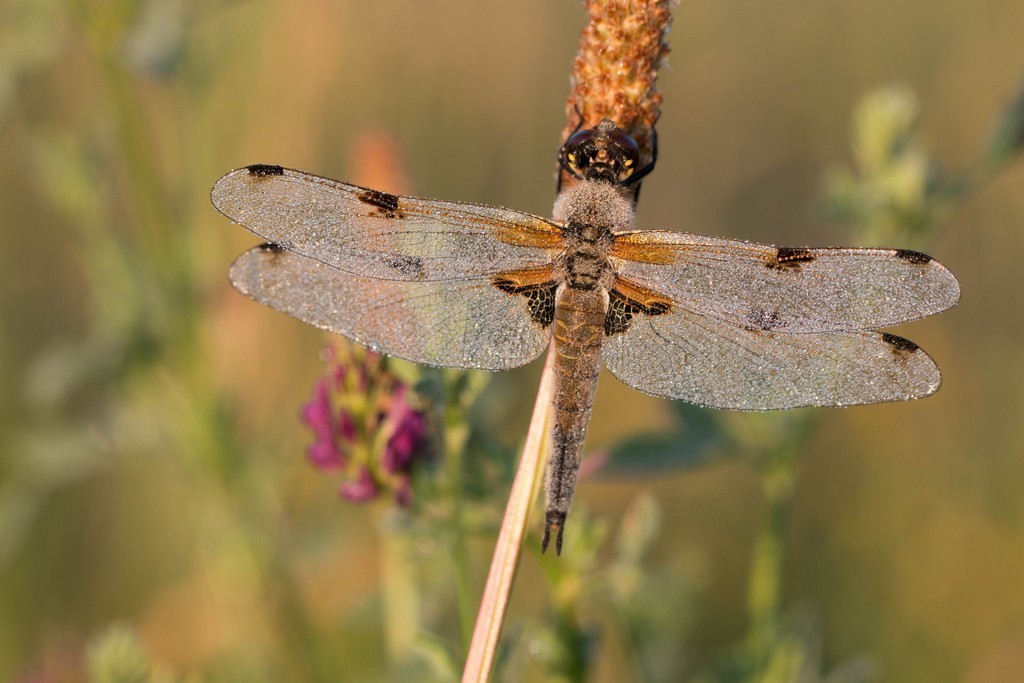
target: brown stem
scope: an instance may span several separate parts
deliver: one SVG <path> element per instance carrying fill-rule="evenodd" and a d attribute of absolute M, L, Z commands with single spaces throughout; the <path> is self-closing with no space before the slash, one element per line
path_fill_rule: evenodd
<path fill-rule="evenodd" d="M 588 22 L 582 34 L 571 77 L 572 90 L 567 103 L 567 125 L 562 134 L 563 143 L 576 128 L 593 126 L 605 118 L 610 119 L 636 140 L 645 159 L 650 160 L 654 142 L 654 126 L 660 114 L 661 95 L 654 86 L 657 71 L 668 52 L 665 38 L 671 21 L 670 0 L 587 0 Z M 526 441 L 514 482 L 493 557 L 463 675 L 463 683 L 487 681 L 505 613 L 530 510 L 540 485 L 544 456 L 549 449 L 554 355 L 550 348 Z M 574 179 L 560 176 L 560 186 L 567 186 Z"/>
<path fill-rule="evenodd" d="M 662 96 L 655 84 L 658 69 L 662 66 L 669 52 L 667 36 L 672 21 L 670 0 L 587 0 L 588 22 L 582 33 L 571 76 L 571 91 L 566 104 L 566 124 L 561 137 L 562 143 L 578 128 L 591 128 L 603 119 L 609 119 L 637 141 L 644 163 L 651 160 L 654 146 L 654 127 L 660 115 Z M 559 170 L 563 188 L 576 180 Z"/>

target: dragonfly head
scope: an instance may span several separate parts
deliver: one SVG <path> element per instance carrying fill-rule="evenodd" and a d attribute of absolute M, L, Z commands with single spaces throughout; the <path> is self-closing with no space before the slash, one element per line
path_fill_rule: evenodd
<path fill-rule="evenodd" d="M 561 163 L 569 172 L 581 179 L 602 181 L 613 184 L 624 184 L 637 169 L 639 154 L 638 144 L 610 120 L 604 119 L 595 128 L 579 131 L 570 136 L 560 152 Z"/>

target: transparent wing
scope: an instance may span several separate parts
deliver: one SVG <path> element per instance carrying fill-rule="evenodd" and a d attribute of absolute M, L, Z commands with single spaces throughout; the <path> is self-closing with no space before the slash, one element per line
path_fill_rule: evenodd
<path fill-rule="evenodd" d="M 870 332 L 791 334 L 746 329 L 679 308 L 661 315 L 634 317 L 628 330 L 606 339 L 604 357 L 608 369 L 625 383 L 651 394 L 688 401 L 703 406 L 744 410 L 765 410 L 812 406 L 837 406 L 866 404 L 913 399 L 929 395 L 939 388 L 941 376 L 933 360 L 912 342 L 888 333 Z"/>
<path fill-rule="evenodd" d="M 942 264 L 921 253 L 906 250 L 837 248 L 788 248 L 670 231 L 640 231 L 617 234 L 612 251 L 612 262 L 621 278 L 668 297 L 687 309 L 744 327 L 800 333 L 832 332 L 882 328 L 937 313 L 957 304 L 961 292 L 956 278 Z"/>
<path fill-rule="evenodd" d="M 350 274 L 271 245 L 262 245 L 242 254 L 231 267 L 230 280 L 239 291 L 255 300 L 318 327 L 344 335 L 376 351 L 419 363 L 439 366 L 496 370 L 520 366 L 536 358 L 546 348 L 551 330 L 533 322 L 524 299 L 497 289 L 489 278 L 444 282 L 409 282 L 378 280 Z"/>
<path fill-rule="evenodd" d="M 380 192 L 277 166 L 255 165 L 230 172 L 215 183 L 210 196 L 217 210 L 261 237 L 284 248 L 348 272 L 379 279 L 426 282 L 478 277 L 501 271 L 543 266 L 551 263 L 551 249 L 558 247 L 562 233 L 556 224 L 530 214 L 493 207 L 419 199 Z"/>

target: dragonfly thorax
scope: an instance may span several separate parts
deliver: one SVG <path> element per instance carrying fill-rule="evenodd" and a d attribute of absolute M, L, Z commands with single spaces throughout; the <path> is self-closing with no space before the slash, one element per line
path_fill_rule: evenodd
<path fill-rule="evenodd" d="M 558 260 L 557 265 L 559 279 L 575 289 L 593 289 L 610 286 L 614 276 L 608 256 L 614 240 L 613 231 L 631 229 L 634 214 L 631 202 L 620 195 L 615 187 L 606 183 L 590 181 L 583 181 L 560 194 L 554 208 L 554 217 L 561 223 L 565 242 L 564 250 Z"/>
<path fill-rule="evenodd" d="M 553 210 L 553 218 L 565 226 L 575 226 L 573 232 L 579 232 L 579 226 L 596 226 L 618 231 L 634 229 L 635 213 L 632 201 L 625 196 L 617 186 L 599 181 L 581 181 L 563 191 L 556 199 Z"/>

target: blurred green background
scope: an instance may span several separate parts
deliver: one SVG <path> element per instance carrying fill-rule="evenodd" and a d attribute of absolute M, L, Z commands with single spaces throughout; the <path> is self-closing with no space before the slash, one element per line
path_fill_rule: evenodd
<path fill-rule="evenodd" d="M 370 184 L 358 151 L 382 136 L 399 151 L 409 186 L 387 189 L 549 213 L 569 69 L 585 13 L 571 0 L 393 2 L 133 0 L 0 0 L 0 228 L 5 254 L 0 283 L 0 681 L 103 680 L 103 658 L 122 649 L 159 663 L 165 676 L 215 681 L 395 680 L 394 651 L 385 643 L 390 511 L 347 504 L 302 455 L 311 437 L 297 415 L 321 369 L 322 334 L 236 295 L 225 278 L 233 257 L 258 241 L 217 214 L 207 199 L 212 182 L 231 168 L 264 161 Z M 668 68 L 659 75 L 664 98 L 658 170 L 644 182 L 638 224 L 784 244 L 892 246 L 924 249 L 948 265 L 963 283 L 963 302 L 949 313 L 900 328 L 936 358 L 945 376 L 941 392 L 920 402 L 820 412 L 793 468 L 792 496 L 781 529 L 778 628 L 796 634 L 813 668 L 846 680 L 994 683 L 1024 680 L 1024 301 L 1019 262 L 1024 249 L 1024 163 L 994 158 L 989 144 L 1024 78 L 1024 4 L 1018 0 L 686 1 L 676 10 Z M 766 514 L 764 471 L 750 454 L 737 449 L 697 465 L 584 480 L 575 507 L 582 528 L 618 527 L 626 510 L 655 504 L 662 520 L 647 551 L 639 592 L 655 592 L 647 629 L 666 636 L 640 666 L 612 612 L 575 613 L 575 625 L 595 623 L 593 680 L 817 680 L 773 673 L 730 673 L 729 659 L 751 631 L 748 579 Z M 871 189 L 853 171 L 864 152 L 851 147 L 852 115 L 864 95 L 893 83 L 897 110 L 918 112 L 918 128 L 893 153 L 912 152 L 901 190 L 916 213 L 894 228 L 858 214 Z M 504 671 L 530 671 L 517 657 L 542 652 L 549 605 L 569 595 L 588 605 L 587 584 L 565 593 L 565 572 L 528 551 L 515 590 L 508 639 L 527 643 L 505 655 Z M 603 378 L 587 446 L 596 452 L 677 424 L 676 409 L 607 378 Z M 525 432 L 538 368 L 498 375 L 474 407 L 474 424 L 489 426 L 498 452 L 512 453 Z M 460 659 L 447 552 L 441 544 L 421 546 L 417 577 L 396 583 L 431 595 L 416 618 L 452 662 Z M 482 590 L 493 534 L 471 535 L 465 571 L 473 597 Z M 713 417 L 747 442 L 793 417 L 726 415 Z M 609 554 L 610 536 L 593 551 L 596 563 Z M 963 181 L 931 196 L 943 177 Z M 505 488 L 494 487 L 492 505 L 499 511 Z"/>

